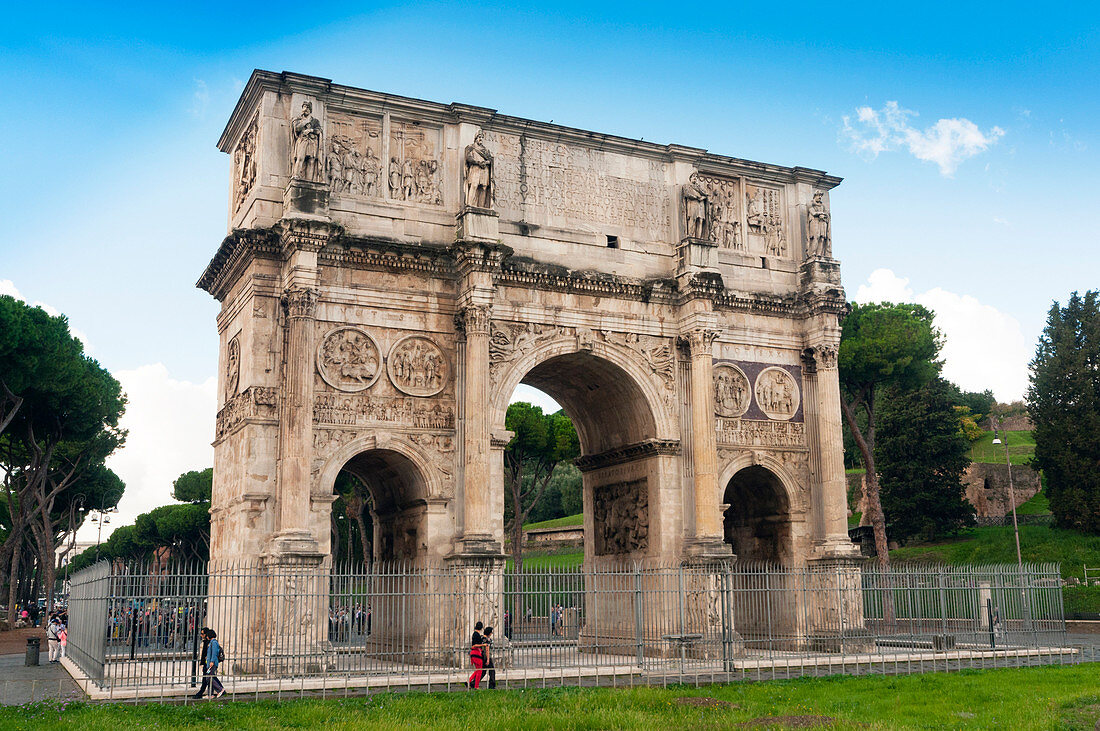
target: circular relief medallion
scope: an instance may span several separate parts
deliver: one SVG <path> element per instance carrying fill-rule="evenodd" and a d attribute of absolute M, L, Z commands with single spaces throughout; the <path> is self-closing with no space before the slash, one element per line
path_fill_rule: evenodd
<path fill-rule="evenodd" d="M 379 346 L 367 332 L 355 327 L 346 326 L 336 328 L 325 335 L 318 348 L 317 359 L 318 369 L 324 381 L 338 390 L 349 392 L 355 392 L 363 390 L 374 384 L 381 372 L 382 362 Z"/>
<path fill-rule="evenodd" d="M 394 345 L 389 354 L 387 365 L 389 378 L 396 388 L 404 393 L 414 396 L 431 396 L 440 392 L 444 387 L 449 377 L 449 365 L 443 352 L 436 343 L 427 337 L 415 335 L 404 338 Z"/>
<path fill-rule="evenodd" d="M 239 385 L 240 363 L 240 350 L 239 337 L 235 337 L 227 344 L 226 355 L 225 401 L 227 401 L 237 394 Z"/>
<path fill-rule="evenodd" d="M 743 416 L 750 403 L 750 387 L 747 377 L 738 367 L 726 364 L 716 366 L 713 371 L 715 402 L 715 412 L 718 416 L 731 418 Z"/>
<path fill-rule="evenodd" d="M 758 406 L 769 418 L 779 420 L 787 420 L 793 417 L 799 406 L 799 390 L 794 378 L 784 369 L 777 367 L 770 367 L 765 369 L 757 376 L 755 387 L 755 395 Z"/>

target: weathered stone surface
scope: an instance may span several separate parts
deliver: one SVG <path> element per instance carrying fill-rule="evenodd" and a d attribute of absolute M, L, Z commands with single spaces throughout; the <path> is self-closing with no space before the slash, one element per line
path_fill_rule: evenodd
<path fill-rule="evenodd" d="M 223 304 L 217 323 L 222 354 L 212 519 L 212 556 L 306 562 L 330 556 L 329 515 L 335 477 L 344 468 L 361 477 L 373 494 L 376 559 L 499 561 L 503 544 L 504 414 L 516 385 L 527 382 L 556 398 L 576 424 L 583 453 L 586 558 L 727 559 L 735 553 L 795 561 L 848 559 L 854 552 L 846 533 L 836 352 L 845 300 L 831 246 L 828 191 L 841 181 L 820 171 L 750 162 L 676 145 L 659 145 L 515 118 L 478 107 L 422 101 L 342 86 L 314 77 L 256 71 L 218 143 L 233 159 L 229 233 L 198 283 Z"/>

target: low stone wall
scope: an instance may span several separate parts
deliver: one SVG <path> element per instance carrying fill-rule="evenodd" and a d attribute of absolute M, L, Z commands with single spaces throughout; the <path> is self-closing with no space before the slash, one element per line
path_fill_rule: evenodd
<path fill-rule="evenodd" d="M 1008 466 L 1004 464 L 975 463 L 970 465 L 963 477 L 963 483 L 966 488 L 966 499 L 974 506 L 979 524 L 990 525 L 999 524 L 998 520 L 1010 514 L 1008 476 Z M 1014 464 L 1012 471 L 1012 480 L 1016 508 L 1031 499 L 1040 489 L 1040 474 L 1029 467 Z M 862 499 L 865 479 L 863 473 L 849 473 L 847 477 L 849 501 L 849 512 L 865 512 L 862 508 Z M 1042 519 L 1036 522 L 1045 524 Z"/>
<path fill-rule="evenodd" d="M 1002 464 L 972 463 L 964 476 L 967 500 L 974 506 L 979 518 L 999 518 L 1011 513 L 1009 498 L 1008 465 Z M 1016 508 L 1030 499 L 1040 490 L 1039 473 L 1029 467 L 1021 466 L 1012 466 L 1012 481 Z"/>

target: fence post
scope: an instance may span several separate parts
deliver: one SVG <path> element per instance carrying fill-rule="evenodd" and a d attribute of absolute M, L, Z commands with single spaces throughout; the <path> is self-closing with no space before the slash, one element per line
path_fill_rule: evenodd
<path fill-rule="evenodd" d="M 636 560 L 633 564 L 634 570 L 634 604 L 636 647 L 636 660 L 639 666 L 643 664 L 644 651 L 643 642 L 644 620 L 642 602 L 643 602 L 642 583 L 640 566 Z"/>

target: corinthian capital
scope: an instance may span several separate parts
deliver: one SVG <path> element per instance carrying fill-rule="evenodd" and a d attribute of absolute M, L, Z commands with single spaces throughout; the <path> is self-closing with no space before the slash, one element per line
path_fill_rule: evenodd
<path fill-rule="evenodd" d="M 838 346 L 834 344 L 820 344 L 806 348 L 803 353 L 804 366 L 811 366 L 815 370 L 836 370 L 838 362 Z"/>
<path fill-rule="evenodd" d="M 712 347 L 714 343 L 721 331 L 705 328 L 696 328 L 680 334 L 680 343 L 687 348 L 689 355 L 693 357 L 705 355 L 710 356 L 712 353 Z"/>
<path fill-rule="evenodd" d="M 474 334 L 489 335 L 490 318 L 491 308 L 487 305 L 469 305 L 456 312 L 455 319 L 456 328 L 464 332 L 468 335 Z"/>
<path fill-rule="evenodd" d="M 317 298 L 316 290 L 309 288 L 295 288 L 284 291 L 282 298 L 282 304 L 288 317 L 292 319 L 299 319 L 306 318 L 311 319 L 315 317 Z"/>

